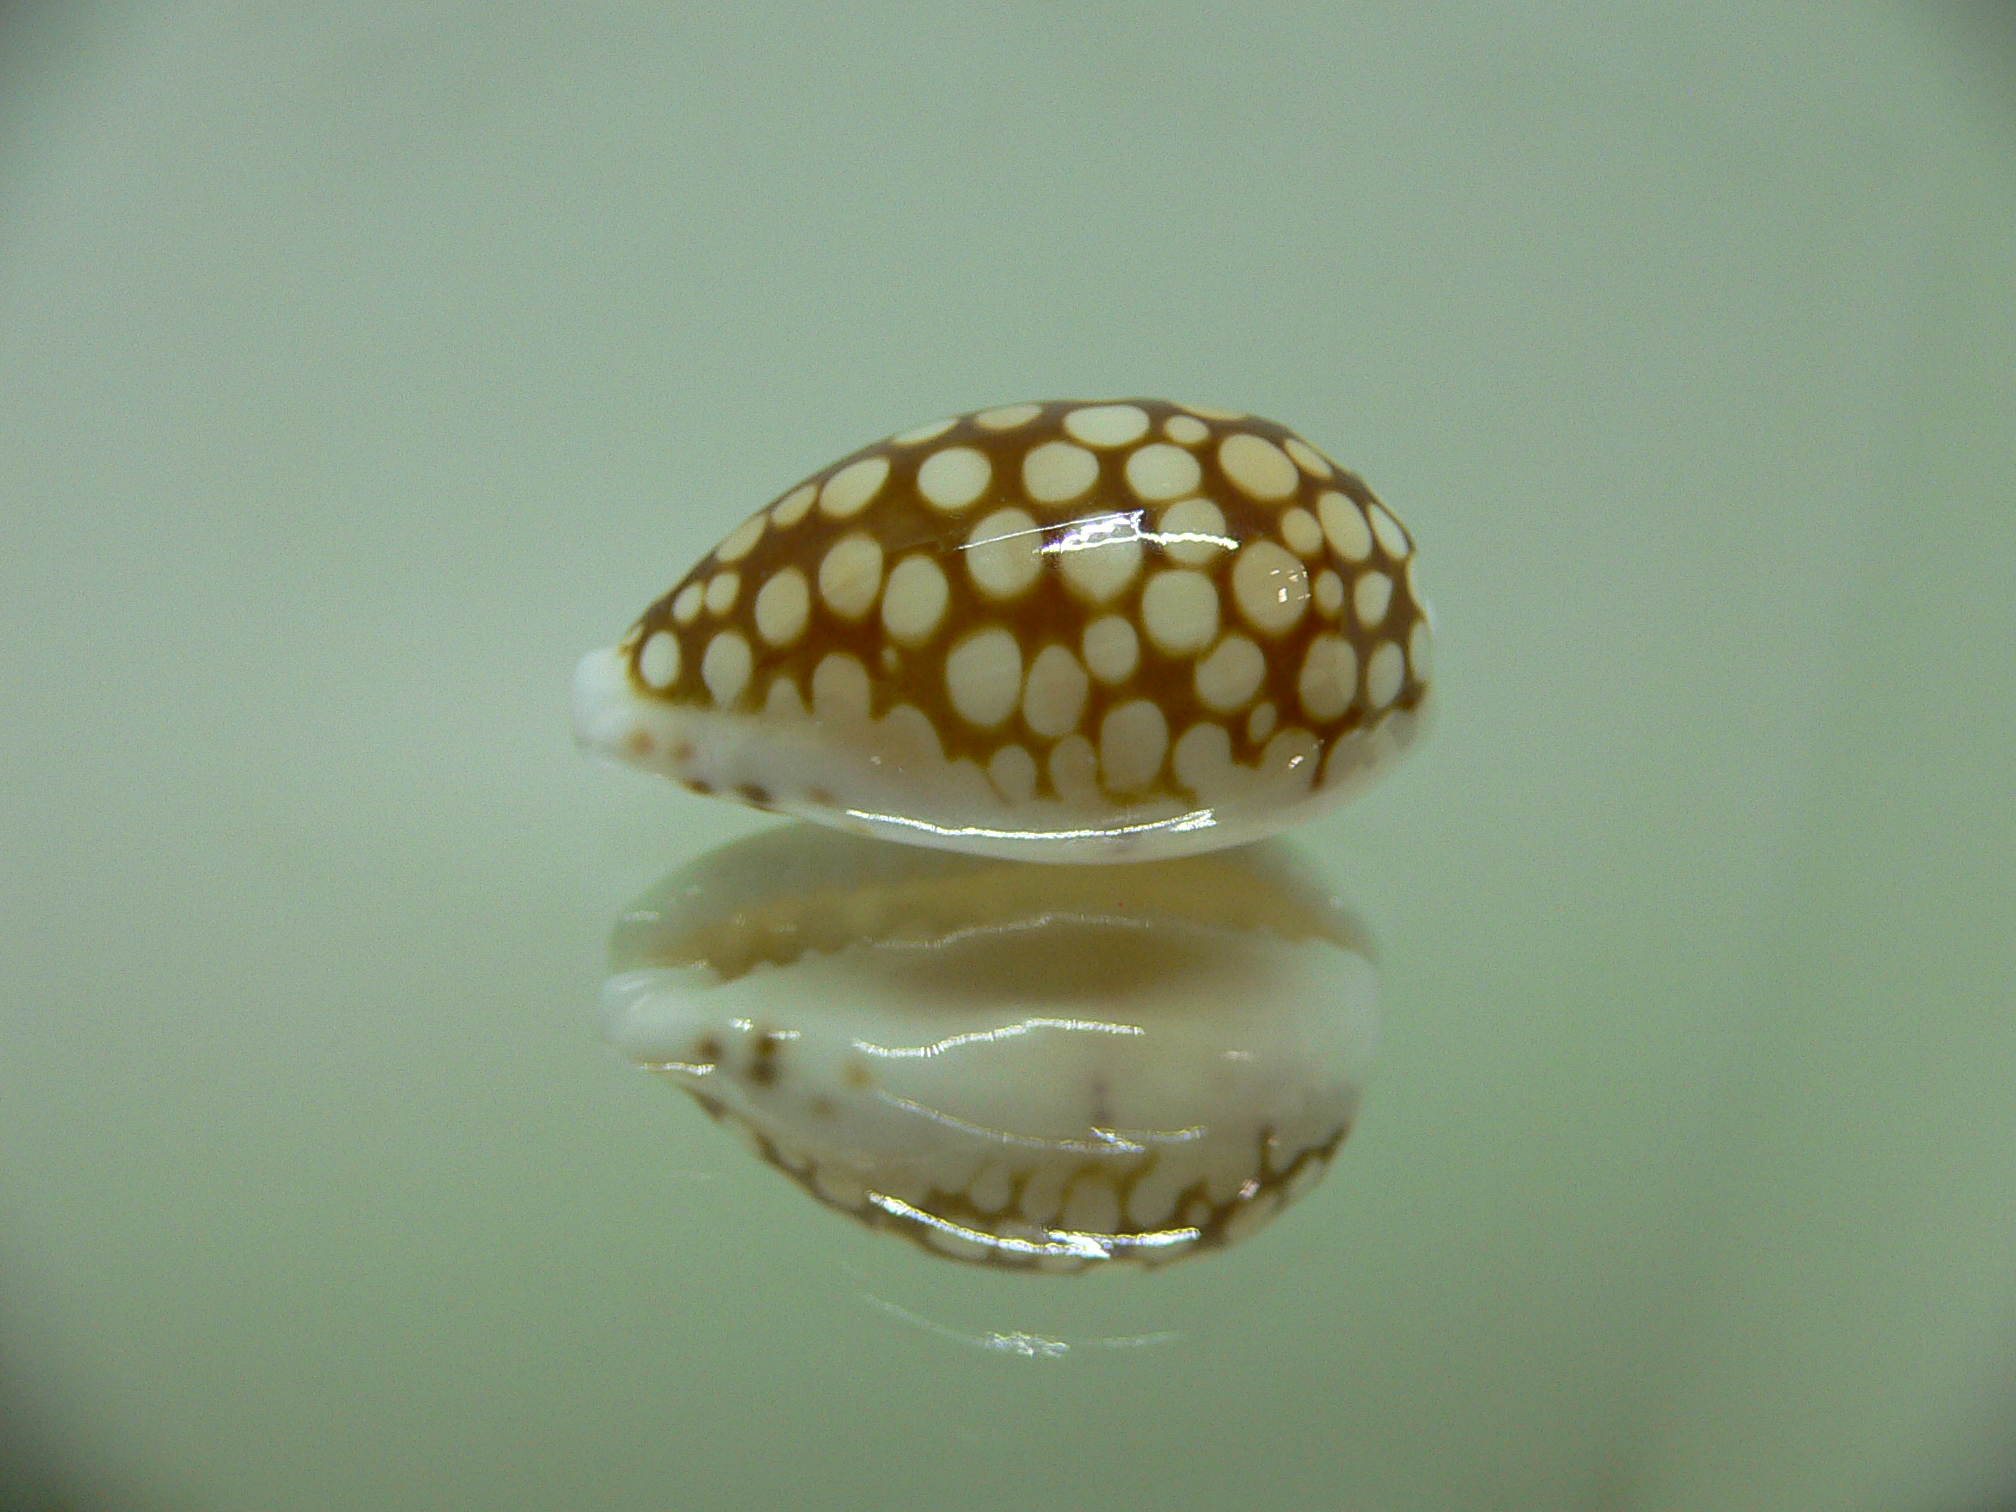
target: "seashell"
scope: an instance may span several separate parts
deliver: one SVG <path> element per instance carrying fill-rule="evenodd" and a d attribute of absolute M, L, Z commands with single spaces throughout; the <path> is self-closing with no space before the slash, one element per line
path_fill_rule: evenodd
<path fill-rule="evenodd" d="M 1113 1261 L 1153 1265 L 1243 1240 L 1318 1181 L 1352 1125 L 1374 1032 L 1376 977 L 1361 929 L 1283 841 L 1102 871 L 1054 869 L 874 842 L 794 824 L 722 847 L 661 881 L 616 927 L 602 1003 L 609 1038 L 632 1061 L 664 1075 L 820 1202 L 955 1259 L 1015 1268 L 1074 1270 Z"/>
<path fill-rule="evenodd" d="M 572 693 L 577 738 L 584 746 L 707 792 L 881 838 L 1015 859 L 1103 863 L 1209 851 L 1270 835 L 1361 789 L 1415 740 L 1428 696 L 1431 629 L 1415 578 L 1413 539 L 1362 481 L 1274 422 L 1136 399 L 1132 402 L 1019 404 L 920 427 L 859 451 L 799 484 L 737 527 L 622 638 L 578 664 Z"/>

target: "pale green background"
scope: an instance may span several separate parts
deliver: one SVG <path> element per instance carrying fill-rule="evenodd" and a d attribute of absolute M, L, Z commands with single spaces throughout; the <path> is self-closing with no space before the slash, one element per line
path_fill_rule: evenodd
<path fill-rule="evenodd" d="M 92 1505 L 216 1509 L 574 1508 L 1965 1509 L 2016 1491 L 2016 698 L 2016 104 L 2007 12 L 1814 5 L 205 4 L 34 10 L 0 33 L 0 1378 L 19 1498 L 44 1474 Z M 813 1204 L 599 1044 L 592 1009 L 605 933 L 625 898 L 694 852 L 767 821 L 579 760 L 565 728 L 565 677 L 752 506 L 854 445 L 944 412 L 1025 398 L 1131 392 L 1247 407 L 1294 425 L 1365 473 L 1416 531 L 1440 617 L 1441 725 L 1406 770 L 1304 836 L 1381 930 L 1387 965 L 1383 1056 L 1364 1119 L 1327 1186 L 1244 1249 L 1154 1276 L 1058 1283 L 964 1271 L 858 1231 Z M 1032 1356 L 979 1347 L 991 1330 L 1064 1341 Z"/>

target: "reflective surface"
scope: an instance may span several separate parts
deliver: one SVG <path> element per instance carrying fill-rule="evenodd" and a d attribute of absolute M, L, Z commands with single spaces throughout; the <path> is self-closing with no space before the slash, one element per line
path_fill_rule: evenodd
<path fill-rule="evenodd" d="M 602 1002 L 607 1034 L 631 1061 L 661 1073 L 824 1204 L 959 1261 L 1066 1272 L 1117 1261 L 1153 1266 L 1242 1241 L 1319 1182 L 1354 1121 L 1374 1030 L 1375 977 L 1362 928 L 1284 843 L 1062 876 L 1018 862 L 946 856 L 794 825 L 717 850 L 671 874 L 629 909 L 615 934 Z"/>
<path fill-rule="evenodd" d="M 1624 1509 L 1989 1508 L 2013 1480 L 2016 1017 L 2009 1008 L 2016 305 L 2010 66 L 1989 39 L 1915 9 L 1830 5 L 1072 8 L 187 5 L 49 12 L 68 34 L 0 49 L 0 1193 L 0 1434 L 29 1434 L 81 1504 L 203 1509 L 839 1506 Z M 1378 1065 L 1350 1137 L 1325 1182 L 1248 1241 L 1205 1259 L 1054 1280 L 947 1263 L 826 1212 L 607 1046 L 595 1010 L 611 919 L 660 876 L 777 820 L 581 760 L 560 697 L 570 672 L 759 501 L 874 435 L 1020 394 L 1173 394 L 1287 419 L 1391 498 L 1430 556 L 1440 723 L 1400 772 L 1294 836 L 1367 916 L 1381 946 Z"/>

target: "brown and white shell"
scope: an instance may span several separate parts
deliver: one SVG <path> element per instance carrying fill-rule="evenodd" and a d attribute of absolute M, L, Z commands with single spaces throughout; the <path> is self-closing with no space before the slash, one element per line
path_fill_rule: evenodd
<path fill-rule="evenodd" d="M 1318 1183 L 1355 1121 L 1375 1037 L 1377 979 L 1369 941 L 1329 881 L 1283 841 L 1093 872 L 887 845 L 789 823 L 719 848 L 682 866 L 626 909 L 613 935 L 602 1001 L 608 1036 L 627 1058 L 664 1076 L 819 1201 L 865 1224 L 958 1260 L 1028 1271 L 1069 1271 L 1126 1263 L 1154 1266 L 1240 1242 Z"/>
<path fill-rule="evenodd" d="M 882 838 L 1025 860 L 1130 861 L 1222 848 L 1273 833 L 1360 789 L 1415 739 L 1429 690 L 1430 631 L 1409 534 L 1361 480 L 1273 421 L 1148 400 L 1019 404 L 936 422 L 871 445 L 821 471 L 739 525 L 613 647 L 585 657 L 574 677 L 575 725 L 583 745 L 705 791 Z"/>

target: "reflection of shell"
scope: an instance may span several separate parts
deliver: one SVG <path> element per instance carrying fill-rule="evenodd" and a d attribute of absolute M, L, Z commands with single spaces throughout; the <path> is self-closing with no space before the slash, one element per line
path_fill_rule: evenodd
<path fill-rule="evenodd" d="M 585 746 L 708 792 L 864 833 L 947 849 L 1049 861 L 1132 860 L 1221 849 L 1275 832 L 1360 789 L 1413 741 L 1428 697 L 1431 630 L 1415 585 L 1414 542 L 1367 485 L 1274 422 L 1141 400 L 1112 404 L 1052 403 L 981 412 L 895 436 L 835 463 L 740 524 L 614 646 L 583 659 L 573 686 L 577 736 Z"/>
<path fill-rule="evenodd" d="M 603 1003 L 611 1038 L 630 1058 L 667 1076 L 822 1202 L 959 1259 L 1060 1271 L 1112 1259 L 1154 1264 L 1244 1238 L 1317 1182 L 1352 1123 L 1372 1032 L 1374 977 L 1363 936 L 1341 906 L 1279 843 L 1117 869 L 1047 869 L 870 842 L 795 825 L 725 847 L 667 878 L 618 925 Z"/>

